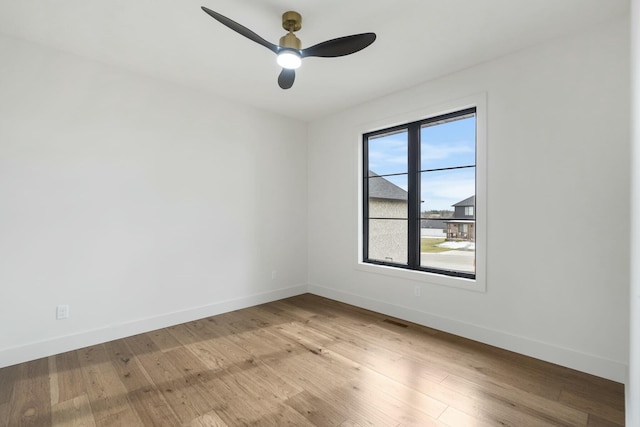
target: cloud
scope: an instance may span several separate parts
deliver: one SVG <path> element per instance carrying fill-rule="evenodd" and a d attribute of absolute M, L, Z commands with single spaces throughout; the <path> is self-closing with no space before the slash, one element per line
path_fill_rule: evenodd
<path fill-rule="evenodd" d="M 442 209 L 451 209 L 452 205 L 461 201 L 475 194 L 475 169 L 464 169 L 460 170 L 426 173 L 423 174 L 421 184 L 421 198 L 423 202 L 421 210 Z"/>
<path fill-rule="evenodd" d="M 369 168 L 379 174 L 403 172 L 407 172 L 407 161 L 408 151 L 406 139 L 400 140 L 393 138 L 387 138 L 384 140 L 379 140 L 369 144 Z"/>
<path fill-rule="evenodd" d="M 459 157 L 467 158 L 470 157 L 475 156 L 475 149 L 474 145 L 470 145 L 469 142 L 462 141 L 457 143 L 450 143 L 439 145 L 431 144 L 423 148 L 421 155 L 422 164 L 436 160 L 440 160 Z"/>

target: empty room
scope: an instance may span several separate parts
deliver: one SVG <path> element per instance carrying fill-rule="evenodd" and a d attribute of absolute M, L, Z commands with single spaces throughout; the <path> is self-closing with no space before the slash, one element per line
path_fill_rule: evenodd
<path fill-rule="evenodd" d="M 640 57 L 640 0 L 490 0 L 354 1 L 272 0 L 142 1 L 0 0 L 0 426 L 480 426 L 640 426 Z"/>

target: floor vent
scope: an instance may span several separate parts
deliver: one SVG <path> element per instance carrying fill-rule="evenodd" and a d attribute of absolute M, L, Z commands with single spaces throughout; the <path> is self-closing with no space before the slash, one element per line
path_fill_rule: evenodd
<path fill-rule="evenodd" d="M 385 319 L 382 321 L 396 326 L 407 328 L 408 326 L 409 325 L 393 320 L 389 319 Z"/>

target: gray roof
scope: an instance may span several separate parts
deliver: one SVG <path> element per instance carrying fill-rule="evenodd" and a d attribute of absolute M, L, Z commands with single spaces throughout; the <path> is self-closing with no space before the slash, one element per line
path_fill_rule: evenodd
<path fill-rule="evenodd" d="M 439 229 L 443 230 L 446 229 L 446 224 L 447 220 L 445 219 L 422 219 L 421 222 L 421 228 Z"/>
<path fill-rule="evenodd" d="M 368 182 L 369 192 L 369 197 L 372 198 L 393 200 L 406 201 L 408 200 L 408 192 L 384 178 L 369 170 L 369 178 Z"/>
<path fill-rule="evenodd" d="M 475 195 L 474 195 L 457 203 L 451 206 L 454 206 L 452 207 L 465 206 L 475 206 Z"/>

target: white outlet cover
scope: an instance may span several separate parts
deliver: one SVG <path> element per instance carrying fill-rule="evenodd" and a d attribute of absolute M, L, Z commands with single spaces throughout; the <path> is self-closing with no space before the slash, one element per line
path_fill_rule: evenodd
<path fill-rule="evenodd" d="M 57 306 L 56 315 L 56 319 L 60 320 L 61 319 L 65 319 L 69 317 L 69 306 L 67 305 L 59 305 Z"/>

